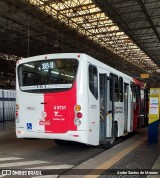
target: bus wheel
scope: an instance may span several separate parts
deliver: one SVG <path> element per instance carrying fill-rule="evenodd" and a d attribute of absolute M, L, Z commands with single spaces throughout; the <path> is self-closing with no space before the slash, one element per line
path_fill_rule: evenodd
<path fill-rule="evenodd" d="M 112 145 L 115 141 L 118 134 L 118 132 L 117 123 L 114 123 L 114 130 L 113 139 L 108 142 Z"/>
<path fill-rule="evenodd" d="M 105 149 L 109 149 L 111 146 L 112 145 L 108 142 L 107 142 L 103 144 L 101 144 L 101 148 Z"/>
<path fill-rule="evenodd" d="M 101 147 L 105 149 L 107 149 L 111 147 L 114 143 L 118 134 L 118 131 L 117 124 L 115 121 L 114 126 L 114 131 L 113 138 L 114 139 L 110 140 L 104 144 L 101 144 Z"/>

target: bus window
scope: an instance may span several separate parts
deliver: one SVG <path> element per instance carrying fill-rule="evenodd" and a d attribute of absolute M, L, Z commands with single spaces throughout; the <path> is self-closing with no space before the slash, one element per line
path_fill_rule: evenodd
<path fill-rule="evenodd" d="M 136 85 L 136 99 L 137 101 L 140 100 L 141 96 L 140 89 L 140 87 Z"/>
<path fill-rule="evenodd" d="M 123 78 L 121 77 L 119 77 L 119 96 L 120 102 L 123 102 Z"/>
<path fill-rule="evenodd" d="M 74 59 L 51 59 L 49 60 L 42 60 L 30 62 L 19 65 L 18 70 L 19 85 L 21 90 L 27 92 L 40 93 L 44 92 L 63 91 L 71 88 L 75 79 L 77 73 L 78 67 L 78 60 Z"/>
<path fill-rule="evenodd" d="M 89 88 L 91 92 L 96 99 L 98 99 L 98 75 L 97 68 L 95 66 L 91 65 L 89 65 Z"/>
<path fill-rule="evenodd" d="M 115 101 L 118 102 L 119 100 L 119 87 L 118 76 L 114 74 L 110 74 L 111 77 L 114 77 L 115 83 L 115 89 L 114 93 L 115 97 Z M 112 102 L 112 94 L 111 96 L 112 90 L 112 80 L 110 80 L 110 99 Z"/>
<path fill-rule="evenodd" d="M 135 84 L 132 83 L 131 86 L 131 102 L 136 102 L 136 88 Z"/>

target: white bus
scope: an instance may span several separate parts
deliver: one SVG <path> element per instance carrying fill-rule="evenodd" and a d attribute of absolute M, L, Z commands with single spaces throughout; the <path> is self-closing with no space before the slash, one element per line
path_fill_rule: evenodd
<path fill-rule="evenodd" d="M 16 79 L 16 134 L 18 138 L 35 138 L 54 139 L 57 143 L 62 140 L 73 141 L 91 145 L 103 145 L 104 147 L 109 143 L 113 143 L 116 137 L 122 136 L 137 129 L 137 126 L 141 115 L 140 110 L 140 89 L 144 84 L 123 73 L 85 54 L 67 53 L 63 53 L 61 54 L 48 54 L 22 59 L 17 62 Z"/>

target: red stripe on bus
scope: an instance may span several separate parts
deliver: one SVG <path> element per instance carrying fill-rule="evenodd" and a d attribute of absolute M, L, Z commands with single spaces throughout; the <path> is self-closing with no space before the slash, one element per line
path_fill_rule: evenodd
<path fill-rule="evenodd" d="M 46 115 L 45 120 L 46 122 L 50 122 L 50 125 L 45 125 L 45 132 L 54 133 L 65 133 L 69 131 L 70 130 L 75 131 L 77 130 L 77 126 L 74 125 L 75 114 L 74 109 L 75 106 L 77 102 L 76 101 L 76 82 L 74 82 L 74 84 L 72 88 L 70 90 L 62 92 L 48 93 L 44 94 L 44 102 L 47 103 L 44 107 L 44 111 L 47 113 L 47 117 Z"/>

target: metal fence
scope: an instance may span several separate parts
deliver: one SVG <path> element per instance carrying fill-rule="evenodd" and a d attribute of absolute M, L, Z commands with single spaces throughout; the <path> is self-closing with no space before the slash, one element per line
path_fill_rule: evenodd
<path fill-rule="evenodd" d="M 0 130 L 3 130 L 12 128 L 16 125 L 14 124 L 15 122 L 15 108 L 16 92 L 13 90 L 4 90 L 0 89 Z"/>

